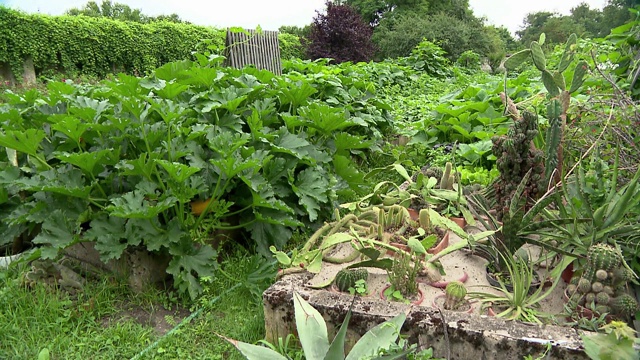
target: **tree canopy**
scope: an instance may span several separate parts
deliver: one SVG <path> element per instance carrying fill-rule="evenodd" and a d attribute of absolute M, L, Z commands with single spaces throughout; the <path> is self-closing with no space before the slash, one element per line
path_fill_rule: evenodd
<path fill-rule="evenodd" d="M 126 4 L 116 3 L 109 0 L 103 0 L 101 5 L 94 1 L 89 1 L 83 8 L 73 8 L 67 11 L 66 14 L 75 16 L 80 15 L 95 17 L 105 17 L 116 20 L 127 21 L 131 21 L 141 23 L 149 23 L 155 21 L 167 21 L 179 23 L 189 23 L 180 19 L 178 15 L 174 13 L 169 15 L 149 16 L 143 14 L 140 9 L 133 9 Z"/>
<path fill-rule="evenodd" d="M 606 6 L 601 10 L 596 8 L 592 9 L 588 4 L 584 2 L 571 9 L 569 16 L 544 11 L 529 14 L 525 17 L 523 26 L 516 34 L 520 40 L 525 45 L 538 38 L 541 33 L 545 33 L 550 43 L 561 43 L 565 42 L 569 34 L 575 33 L 582 37 L 590 37 L 592 38 L 603 37 L 609 34 L 612 29 L 625 23 L 631 19 L 631 14 L 628 9 L 639 2 L 636 0 L 608 0 Z"/>

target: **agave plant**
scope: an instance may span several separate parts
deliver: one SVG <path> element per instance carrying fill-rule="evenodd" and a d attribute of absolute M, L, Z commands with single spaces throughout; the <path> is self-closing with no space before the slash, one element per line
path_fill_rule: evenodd
<path fill-rule="evenodd" d="M 397 342 L 400 330 L 406 318 L 405 312 L 399 314 L 392 319 L 376 326 L 363 335 L 346 356 L 344 352 L 346 333 L 352 311 L 350 307 L 339 330 L 331 343 L 329 343 L 326 324 L 321 314 L 302 298 L 300 294 L 294 292 L 294 303 L 296 326 L 302 348 L 306 359 L 311 360 L 321 360 L 325 359 L 338 360 L 359 360 L 365 358 L 377 359 L 374 355 L 392 348 Z M 231 343 L 249 360 L 287 360 L 287 358 L 274 350 L 261 346 L 242 342 L 219 335 Z M 395 356 L 402 356 L 416 350 L 415 345 Z"/>
<path fill-rule="evenodd" d="M 508 320 L 516 320 L 529 322 L 542 323 L 541 318 L 543 315 L 538 311 L 539 303 L 552 293 L 560 278 L 556 276 L 553 285 L 546 289 L 542 286 L 538 286 L 535 291 L 531 291 L 533 283 L 536 277 L 533 265 L 521 257 L 508 253 L 500 253 L 507 270 L 505 277 L 498 277 L 499 286 L 492 286 L 493 289 L 498 291 L 498 294 L 483 292 L 469 292 L 468 297 L 478 299 L 481 303 L 490 305 L 497 311 L 496 316 L 504 318 Z M 509 279 L 509 288 L 505 278 Z"/>

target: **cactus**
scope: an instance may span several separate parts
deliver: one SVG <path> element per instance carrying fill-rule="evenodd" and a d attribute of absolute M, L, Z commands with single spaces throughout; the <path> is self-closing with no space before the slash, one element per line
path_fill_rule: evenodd
<path fill-rule="evenodd" d="M 585 270 L 585 274 L 588 274 L 587 279 L 592 280 L 595 275 L 596 271 L 601 269 L 607 271 L 607 272 L 612 271 L 620 266 L 622 260 L 620 255 L 614 247 L 606 244 L 595 244 L 590 247 L 587 253 L 587 266 Z"/>
<path fill-rule="evenodd" d="M 533 61 L 535 66 L 541 71 L 545 71 L 546 69 L 546 59 L 543 51 L 540 44 L 536 41 L 534 41 L 530 44 L 530 48 Z"/>
<path fill-rule="evenodd" d="M 440 189 L 454 190 L 453 189 L 453 187 L 455 180 L 454 174 L 452 172 L 452 164 L 448 161 L 445 166 L 445 169 L 442 175 L 440 182 Z"/>
<path fill-rule="evenodd" d="M 598 292 L 596 295 L 596 303 L 600 305 L 608 305 L 610 301 L 610 297 L 607 293 L 603 292 Z"/>
<path fill-rule="evenodd" d="M 620 315 L 626 318 L 634 314 L 638 309 L 638 304 L 633 296 L 627 294 L 623 294 L 614 298 L 610 301 L 610 305 L 615 314 Z"/>
<path fill-rule="evenodd" d="M 429 231 L 433 229 L 432 227 L 432 223 L 430 218 L 429 209 L 421 209 L 419 213 L 419 223 L 422 228 L 429 232 Z"/>
<path fill-rule="evenodd" d="M 528 112 L 523 112 L 522 116 L 516 119 L 506 135 L 492 137 L 492 152 L 498 157 L 496 165 L 501 174 L 492 185 L 495 193 L 497 219 L 502 220 L 504 214 L 508 212 L 511 201 L 518 187 L 527 173 L 531 172 L 522 193 L 527 195 L 527 207 L 531 206 L 544 192 L 546 185 L 544 181 L 544 155 L 542 151 L 537 149 L 531 143 L 538 133 L 538 118 L 536 114 Z"/>
<path fill-rule="evenodd" d="M 600 282 L 594 282 L 591 287 L 591 290 L 596 293 L 603 291 L 604 285 Z"/>
<path fill-rule="evenodd" d="M 627 318 L 634 313 L 638 309 L 638 305 L 634 297 L 626 293 L 626 283 L 633 278 L 634 274 L 627 268 L 622 256 L 616 248 L 607 244 L 594 244 L 588 249 L 587 256 L 587 263 L 582 276 L 578 281 L 576 286 L 578 290 L 583 296 L 579 303 L 585 306 L 589 306 L 594 303 L 598 306 L 593 310 L 600 315 L 607 313 L 618 317 Z"/>
<path fill-rule="evenodd" d="M 355 269 L 342 269 L 337 273 L 334 281 L 336 286 L 339 290 L 343 292 L 347 292 L 351 288 L 355 287 L 356 281 L 361 280 L 368 280 L 368 270 L 361 268 Z"/>
<path fill-rule="evenodd" d="M 608 278 L 608 274 L 606 270 L 602 269 L 600 269 L 596 271 L 595 275 L 597 280 L 603 281 L 607 279 Z"/>
<path fill-rule="evenodd" d="M 556 69 L 552 69 L 547 62 L 541 46 L 544 42 L 545 37 L 543 32 L 538 41 L 533 41 L 528 49 L 522 50 L 506 60 L 504 64 L 507 71 L 513 70 L 529 57 L 540 72 L 542 81 L 548 92 L 548 99 L 557 100 L 560 107 L 554 105 L 548 109 L 547 117 L 550 122 L 550 130 L 553 134 L 552 142 L 547 138 L 545 155 L 548 160 L 545 173 L 547 185 L 549 182 L 551 173 L 554 165 L 557 173 L 554 179 L 555 183 L 559 182 L 563 175 L 563 136 L 572 93 L 580 89 L 583 83 L 589 67 L 585 61 L 579 61 L 573 70 L 573 77 L 568 90 L 564 74 L 574 60 L 577 37 L 574 33 L 570 35 L 565 45 L 564 51 Z M 549 152 L 555 149 L 556 156 L 550 156 Z"/>
<path fill-rule="evenodd" d="M 467 294 L 467 290 L 463 283 L 459 281 L 452 281 L 446 286 L 445 291 L 445 297 L 444 308 L 448 310 L 457 310 L 462 303 Z"/>

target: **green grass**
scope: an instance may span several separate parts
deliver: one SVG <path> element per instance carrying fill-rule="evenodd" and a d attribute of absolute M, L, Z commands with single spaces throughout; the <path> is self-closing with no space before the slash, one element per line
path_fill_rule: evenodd
<path fill-rule="evenodd" d="M 236 251 L 221 262 L 221 272 L 207 284 L 205 296 L 195 302 L 177 299 L 175 293 L 158 290 L 150 290 L 142 294 L 132 294 L 125 283 L 117 282 L 107 278 L 89 281 L 82 292 L 75 297 L 61 291 L 52 291 L 40 285 L 30 289 L 23 285 L 20 278 L 26 266 L 0 272 L 0 359 L 36 359 L 40 349 L 49 348 L 52 359 L 130 359 L 161 337 L 151 327 L 143 325 L 130 318 L 120 319 L 118 315 L 124 306 L 139 306 L 148 311 L 163 305 L 174 310 L 179 306 L 202 310 L 199 316 L 162 340 L 157 347 L 146 353 L 141 359 L 242 359 L 241 355 L 230 345 L 218 337 L 216 333 L 247 342 L 256 342 L 264 337 L 264 319 L 260 293 L 271 282 L 269 277 L 257 284 L 246 282 L 248 274 L 257 268 L 256 258 L 243 251 Z M 223 296 L 213 305 L 206 304 L 239 282 L 244 285 Z M 177 319 L 168 319 L 171 324 L 177 325 Z M 113 320 L 107 324 L 107 317 Z"/>

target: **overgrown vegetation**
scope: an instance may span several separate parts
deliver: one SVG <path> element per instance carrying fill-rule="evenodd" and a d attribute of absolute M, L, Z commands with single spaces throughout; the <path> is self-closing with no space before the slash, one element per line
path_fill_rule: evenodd
<path fill-rule="evenodd" d="M 634 61 L 639 23 L 632 20 L 605 39 L 576 41 L 567 47 L 577 54 L 568 67 L 547 79 L 538 62 L 509 67 L 505 77 L 476 71 L 484 51 L 471 52 L 462 45 L 447 54 L 438 38 L 421 36 L 403 57 L 377 62 L 331 64 L 331 60 L 285 60 L 282 77 L 252 68 L 232 69 L 221 66 L 222 58 L 214 54 L 187 54 L 188 60 L 169 62 L 141 78 L 123 74 L 91 85 L 52 81 L 43 88 L 5 91 L 0 101 L 0 171 L 0 256 L 20 242 L 20 248 L 34 246 L 29 256 L 56 259 L 65 247 L 84 240 L 94 242 L 104 260 L 117 258 L 129 250 L 141 248 L 172 257 L 168 270 L 179 293 L 167 290 L 136 297 L 116 281 L 92 280 L 84 293 L 74 297 L 59 290 L 53 294 L 37 283 L 29 290 L 22 281 L 23 263 L 0 273 L 0 357 L 34 358 L 41 347 L 70 358 L 90 357 L 113 358 L 132 357 L 159 337 L 148 328 L 124 319 L 103 327 L 96 322 L 118 314 L 117 300 L 125 297 L 135 304 L 191 305 L 203 315 L 165 339 L 148 353 L 146 358 L 228 358 L 231 348 L 213 335 L 211 329 L 248 343 L 263 337 L 260 292 L 275 279 L 272 254 L 288 259 L 290 267 L 299 272 L 318 265 L 309 254 L 323 258 L 323 250 L 311 243 L 309 251 L 295 251 L 320 224 L 341 222 L 337 204 L 375 198 L 382 203 L 391 197 L 374 184 L 389 184 L 389 188 L 418 181 L 421 197 L 432 195 L 436 182 L 417 172 L 425 166 L 445 166 L 461 185 L 491 186 L 493 179 L 521 166 L 522 158 L 539 161 L 560 115 L 547 104 L 580 70 L 586 73 L 585 81 L 562 105 L 567 128 L 558 171 L 564 186 L 530 211 L 530 204 L 550 186 L 548 174 L 533 160 L 511 175 L 511 186 L 500 201 L 510 221 L 501 226 L 487 207 L 484 227 L 497 231 L 484 243 L 495 263 L 515 264 L 512 273 L 525 266 L 512 257 L 522 243 L 549 241 L 547 246 L 583 259 L 592 240 L 620 248 L 620 263 L 639 273 L 637 167 L 639 135 L 636 108 L 638 66 Z M 534 276 L 530 266 L 517 282 L 530 283 L 517 291 L 526 308 L 525 319 L 542 320 L 533 303 L 528 288 Z M 541 48 L 546 68 L 561 68 L 565 46 Z M 367 19 L 377 29 L 403 21 L 383 8 L 381 13 Z M 220 245 L 214 240 L 221 231 L 239 231 L 231 247 L 244 249 L 225 260 L 230 243 Z M 113 20 L 63 17 L 58 19 L 36 16 L 36 21 L 93 24 Z M 213 305 L 210 301 L 237 285 L 250 302 L 242 305 L 226 294 Z M 291 34 L 286 57 L 298 58 L 303 45 Z M 527 114 L 513 122 L 505 108 L 513 105 Z M 430 10 L 451 17 L 467 15 L 460 1 L 461 15 L 449 14 L 445 3 Z M 510 236 L 508 260 L 498 245 Z M 357 223 L 362 234 L 373 231 L 370 223 Z M 304 231 L 295 244 L 288 241 L 297 231 Z M 159 22 L 144 26 L 188 26 Z M 535 186 L 527 190 L 528 179 L 535 175 Z M 447 56 L 465 54 L 453 63 Z M 503 287 L 505 300 L 514 292 Z M 498 28 L 494 37 L 505 41 Z"/>

